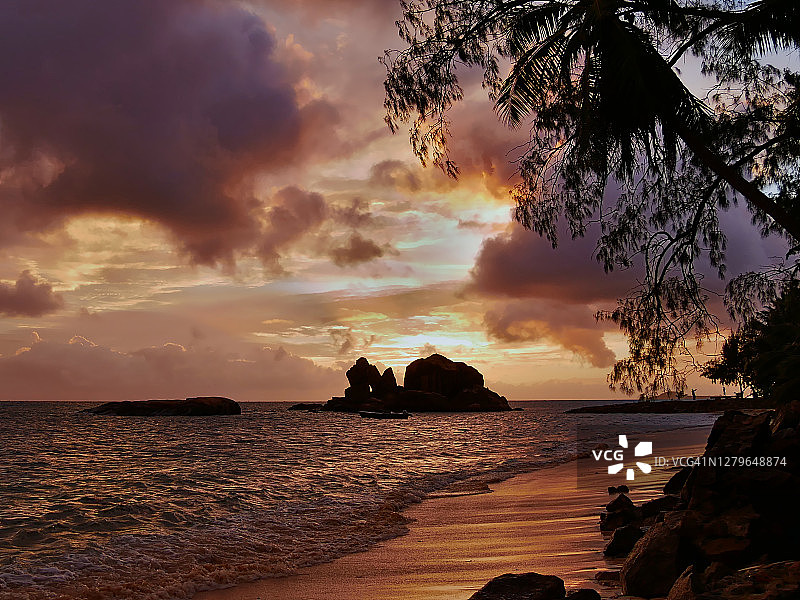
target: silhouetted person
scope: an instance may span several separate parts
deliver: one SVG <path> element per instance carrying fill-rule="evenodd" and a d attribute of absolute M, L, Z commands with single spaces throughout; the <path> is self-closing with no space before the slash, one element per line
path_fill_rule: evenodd
<path fill-rule="evenodd" d="M 692 389 L 691 392 L 693 401 L 696 401 L 696 389 Z"/>

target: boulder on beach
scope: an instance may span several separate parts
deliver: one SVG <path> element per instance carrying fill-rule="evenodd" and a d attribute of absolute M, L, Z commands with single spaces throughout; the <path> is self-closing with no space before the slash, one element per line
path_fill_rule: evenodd
<path fill-rule="evenodd" d="M 663 488 L 663 493 L 668 495 L 675 494 L 680 494 L 683 487 L 691 472 L 692 467 L 686 466 L 677 471 L 666 483 Z"/>
<path fill-rule="evenodd" d="M 684 512 L 669 513 L 664 521 L 656 524 L 636 543 L 621 569 L 620 577 L 624 594 L 649 598 L 666 596 L 676 580 L 695 557 L 681 542 L 686 538 L 699 531 L 699 525 L 693 515 L 689 515 Z"/>
<path fill-rule="evenodd" d="M 600 530 L 606 532 L 610 532 L 625 526 L 641 522 L 641 511 L 634 504 L 627 495 L 621 493 L 606 505 L 606 510 L 601 513 L 600 518 Z"/>
<path fill-rule="evenodd" d="M 555 576 L 545 575 L 532 572 L 520 574 L 506 574 L 493 578 L 477 592 L 471 596 L 469 600 L 560 600 L 565 598 L 566 593 L 563 580 Z"/>
<path fill-rule="evenodd" d="M 191 397 L 181 400 L 157 400 L 109 402 L 85 410 L 84 412 L 99 415 L 132 416 L 201 416 L 224 415 L 236 415 L 241 414 L 241 408 L 238 403 L 231 399 L 223 397 Z"/>
<path fill-rule="evenodd" d="M 605 556 L 614 557 L 620 557 L 628 555 L 638 541 L 645 534 L 641 528 L 634 525 L 627 525 L 614 530 L 612 537 L 603 552 Z"/>
<path fill-rule="evenodd" d="M 620 579 L 620 571 L 597 571 L 594 577 L 595 581 L 605 586 L 613 586 L 619 583 Z"/>
<path fill-rule="evenodd" d="M 681 501 L 679 497 L 675 495 L 666 495 L 664 496 L 658 497 L 646 502 L 642 503 L 639 508 L 643 519 L 647 519 L 651 517 L 655 517 L 661 513 L 674 510 L 680 505 Z"/>
<path fill-rule="evenodd" d="M 389 367 L 382 373 L 363 356 L 346 372 L 349 385 L 342 396 L 336 396 L 326 403 L 322 410 L 342 412 L 375 411 L 446 412 L 511 411 L 506 398 L 485 387 L 483 376 L 473 367 L 461 362 L 455 362 L 439 354 L 434 354 L 426 358 L 415 360 L 407 367 L 404 386 L 398 385 L 393 370 Z"/>

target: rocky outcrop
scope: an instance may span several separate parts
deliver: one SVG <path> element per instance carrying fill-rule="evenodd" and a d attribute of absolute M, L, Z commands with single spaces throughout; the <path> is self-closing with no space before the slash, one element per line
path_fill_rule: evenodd
<path fill-rule="evenodd" d="M 682 542 L 682 538 L 688 538 L 699 529 L 699 525 L 681 513 L 670 513 L 662 523 L 655 524 L 635 545 L 622 567 L 620 577 L 624 594 L 649 598 L 666 596 L 678 577 L 695 558 Z"/>
<path fill-rule="evenodd" d="M 433 354 L 428 357 L 415 360 L 405 370 L 404 389 L 408 392 L 421 392 L 438 395 L 447 399 L 439 407 L 430 409 L 436 411 L 497 411 L 510 410 L 507 400 L 502 396 L 485 387 L 483 375 L 475 368 L 462 362 L 455 362 L 439 354 Z"/>
<path fill-rule="evenodd" d="M 405 386 L 398 386 L 393 370 L 389 368 L 382 373 L 363 356 L 345 373 L 350 384 L 342 397 L 334 397 L 324 405 L 323 410 L 343 412 L 373 411 L 445 412 L 494 411 L 510 410 L 507 399 L 483 386 L 483 377 L 476 369 L 464 363 L 456 363 L 437 353 L 427 358 L 414 361 L 406 369 Z"/>
<path fill-rule="evenodd" d="M 560 600 L 565 598 L 566 593 L 563 580 L 555 576 L 545 575 L 531 572 L 520 574 L 506 574 L 493 578 L 477 592 L 471 596 L 469 600 Z"/>
<path fill-rule="evenodd" d="M 482 374 L 473 367 L 461 362 L 455 362 L 439 354 L 433 354 L 428 357 L 418 359 L 409 364 L 406 370 L 404 382 L 406 389 L 438 393 L 447 397 L 453 397 L 465 390 L 470 390 L 484 387 L 484 380 Z"/>
<path fill-rule="evenodd" d="M 232 399 L 221 397 L 193 397 L 182 400 L 155 400 L 110 402 L 87 409 L 83 412 L 99 415 L 134 416 L 200 416 L 223 415 L 236 415 L 241 414 L 241 407 Z"/>
<path fill-rule="evenodd" d="M 800 493 L 800 433 L 800 403 L 793 403 L 775 411 L 752 415 L 731 410 L 719 418 L 712 429 L 701 464 L 674 475 L 664 490 L 680 495 L 669 495 L 637 507 L 644 520 L 657 521 L 635 545 L 622 567 L 621 580 L 623 593 L 647 598 L 667 596 L 671 600 L 698 600 L 715 598 L 795 598 L 800 578 L 790 570 L 800 564 L 800 513 L 795 506 Z M 768 577 L 774 577 L 775 585 L 771 587 L 765 584 Z M 782 583 L 788 591 L 782 596 L 777 583 Z"/>
<path fill-rule="evenodd" d="M 705 569 L 695 573 L 695 568 L 690 566 L 681 575 L 670 590 L 666 600 L 793 600 L 800 597 L 800 561 L 783 561 L 775 563 L 760 564 L 733 571 L 720 563 L 714 563 Z"/>

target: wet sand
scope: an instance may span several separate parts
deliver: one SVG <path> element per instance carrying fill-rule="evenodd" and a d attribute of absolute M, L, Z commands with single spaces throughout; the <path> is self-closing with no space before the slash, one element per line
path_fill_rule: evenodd
<path fill-rule="evenodd" d="M 576 486 L 578 461 L 523 474 L 491 485 L 492 493 L 428 499 L 406 511 L 405 515 L 413 520 L 408 534 L 383 543 L 365 552 L 349 555 L 329 563 L 312 567 L 290 577 L 266 579 L 230 588 L 197 594 L 195 600 L 423 600 L 465 600 L 492 578 L 504 573 L 532 571 L 560 576 L 568 589 L 592 587 L 608 598 L 619 593 L 618 589 L 604 588 L 593 581 L 598 570 L 618 569 L 622 561 L 605 559 L 601 552 L 607 540 L 598 530 L 599 513 L 609 500 L 607 487 L 625 480 L 612 481 L 603 468 L 583 460 L 581 486 Z M 651 434 L 655 456 L 693 456 L 702 454 L 710 426 Z M 647 477 L 639 474 L 631 485 L 631 498 L 637 503 L 659 495 L 662 486 L 676 470 L 655 468 Z"/>

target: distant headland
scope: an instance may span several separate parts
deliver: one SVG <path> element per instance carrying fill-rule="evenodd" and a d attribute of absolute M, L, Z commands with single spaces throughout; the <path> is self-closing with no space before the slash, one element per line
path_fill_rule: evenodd
<path fill-rule="evenodd" d="M 719 397 L 705 400 L 675 400 L 630 402 L 588 406 L 568 410 L 567 413 L 588 413 L 595 414 L 640 413 L 663 414 L 688 413 L 710 413 L 734 410 L 770 409 L 775 407 L 775 402 L 762 398 Z"/>

